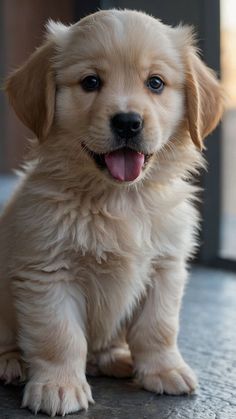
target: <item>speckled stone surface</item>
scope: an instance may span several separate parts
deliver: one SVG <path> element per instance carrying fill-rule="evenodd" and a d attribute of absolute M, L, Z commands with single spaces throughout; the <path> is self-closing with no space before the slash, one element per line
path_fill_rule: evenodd
<path fill-rule="evenodd" d="M 157 396 L 151 393 L 135 388 L 131 381 L 103 378 L 89 379 L 96 404 L 87 411 L 69 415 L 70 419 L 76 418 L 81 419 L 180 419 L 236 419 L 236 274 L 225 273 L 221 271 L 199 268 L 194 268 L 185 295 L 181 317 L 181 331 L 179 339 L 179 344 L 186 359 L 198 374 L 200 385 L 196 395 L 179 397 L 163 396 Z M 32 418 L 36 417 L 24 409 L 20 409 L 23 387 L 2 386 L 0 388 L 0 419 Z M 38 419 L 46 417 L 42 414 L 38 414 Z"/>

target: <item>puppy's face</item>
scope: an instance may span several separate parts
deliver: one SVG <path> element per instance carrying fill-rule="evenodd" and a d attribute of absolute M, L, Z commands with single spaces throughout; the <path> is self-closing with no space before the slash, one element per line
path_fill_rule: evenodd
<path fill-rule="evenodd" d="M 156 162 L 158 153 L 169 141 L 174 139 L 180 127 L 184 125 L 189 132 L 193 141 L 198 147 L 202 147 L 202 137 L 212 130 L 218 121 L 221 111 L 220 89 L 215 78 L 195 54 L 189 28 L 172 28 L 145 14 L 133 11 L 120 11 L 113 10 L 95 13 L 69 28 L 53 22 L 49 24 L 49 39 L 47 44 L 35 53 L 26 65 L 10 77 L 7 88 L 16 111 L 21 118 L 43 140 L 50 141 L 50 134 L 52 126 L 63 135 L 63 149 L 87 169 L 103 176 L 106 180 L 117 183 L 131 183 L 141 179 Z M 30 99 L 27 107 L 20 105 L 20 96 L 27 94 Z M 26 80 L 29 86 L 33 86 L 33 82 L 29 83 L 29 78 L 35 81 L 35 87 L 38 91 L 37 95 L 28 91 Z M 41 112 L 38 118 L 31 112 L 36 105 Z M 40 80 L 45 81 L 41 88 Z M 24 92 L 19 91 L 25 85 Z M 18 93 L 14 93 L 18 87 Z"/>
<path fill-rule="evenodd" d="M 156 20 L 142 14 L 113 11 L 101 13 L 83 20 L 72 28 L 57 67 L 57 120 L 60 127 L 71 134 L 82 148 L 86 159 L 91 159 L 98 169 L 109 179 L 121 182 L 131 182 L 141 178 L 149 168 L 153 156 L 169 139 L 184 116 L 184 68 L 178 48 L 169 33 L 169 29 Z"/>

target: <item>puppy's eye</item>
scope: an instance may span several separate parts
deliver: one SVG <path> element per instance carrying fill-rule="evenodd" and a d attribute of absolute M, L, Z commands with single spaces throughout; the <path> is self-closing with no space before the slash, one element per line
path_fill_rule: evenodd
<path fill-rule="evenodd" d="M 146 85 L 152 92 L 157 93 L 161 93 L 164 88 L 165 85 L 163 81 L 160 77 L 156 76 L 152 76 L 147 80 Z"/>
<path fill-rule="evenodd" d="M 90 75 L 86 77 L 80 83 L 82 87 L 85 91 L 90 92 L 97 90 L 101 87 L 101 81 L 99 77 L 95 75 Z"/>

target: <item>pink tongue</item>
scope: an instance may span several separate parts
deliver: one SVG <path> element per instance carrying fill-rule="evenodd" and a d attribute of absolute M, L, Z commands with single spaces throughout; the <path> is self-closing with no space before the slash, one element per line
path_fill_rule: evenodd
<path fill-rule="evenodd" d="M 141 171 L 144 164 L 144 154 L 135 151 L 127 148 L 124 148 L 119 150 L 109 153 L 105 155 L 105 162 L 110 173 L 114 178 L 120 181 L 132 181 L 136 179 L 139 175 Z"/>

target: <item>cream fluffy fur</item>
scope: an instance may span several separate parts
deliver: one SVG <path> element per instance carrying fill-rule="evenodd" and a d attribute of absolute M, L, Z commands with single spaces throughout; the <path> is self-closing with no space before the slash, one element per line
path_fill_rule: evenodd
<path fill-rule="evenodd" d="M 86 361 L 91 372 L 126 377 L 134 372 L 143 388 L 159 393 L 179 394 L 192 392 L 196 386 L 195 375 L 181 357 L 177 345 L 179 311 L 186 278 L 186 262 L 193 253 L 196 242 L 195 234 L 198 224 L 198 214 L 192 202 L 197 189 L 189 181 L 190 175 L 203 165 L 201 154 L 202 140 L 216 125 L 221 115 L 222 103 L 220 87 L 213 73 L 201 62 L 196 53 L 190 27 L 172 28 L 140 12 L 111 10 L 98 12 L 69 27 L 49 22 L 47 41 L 8 79 L 6 87 L 12 104 L 20 119 L 35 132 L 39 141 L 33 147 L 31 162 L 27 166 L 17 191 L 5 210 L 0 226 L 0 378 L 9 382 L 22 375 L 22 359 L 26 364 L 27 381 L 22 404 L 35 412 L 41 410 L 51 415 L 64 414 L 86 408 L 93 399 L 85 375 Z M 99 169 L 83 145 L 97 153 L 105 153 L 112 149 L 113 140 L 108 118 L 120 111 L 136 111 L 144 118 L 142 151 L 153 156 L 135 182 L 114 181 L 107 171 Z M 100 74 L 104 84 L 99 91 L 87 93 L 81 88 L 80 79 L 92 73 Z M 166 86 L 160 95 L 151 92 L 144 83 L 151 74 L 162 76 Z"/>

